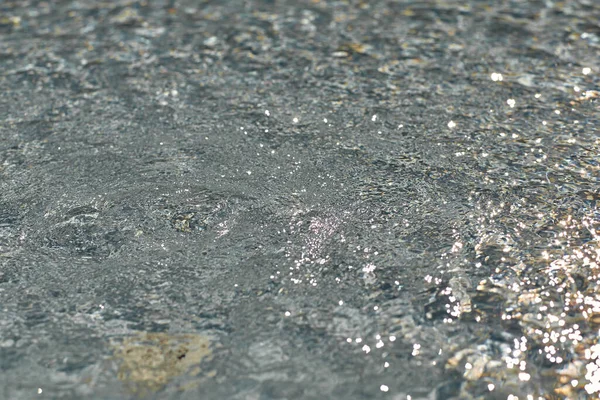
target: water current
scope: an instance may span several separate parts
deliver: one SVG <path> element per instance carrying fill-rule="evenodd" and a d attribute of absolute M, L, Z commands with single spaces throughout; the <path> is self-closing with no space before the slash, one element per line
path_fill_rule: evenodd
<path fill-rule="evenodd" d="M 419 1 L 165 0 L 65 1 L 3 0 L 0 6 L 0 399 L 426 399 L 579 400 L 600 398 L 600 79 L 600 2 L 593 0 L 443 0 Z"/>

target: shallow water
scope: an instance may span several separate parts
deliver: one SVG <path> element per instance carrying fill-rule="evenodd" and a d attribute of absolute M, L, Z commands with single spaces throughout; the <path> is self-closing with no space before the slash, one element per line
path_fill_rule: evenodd
<path fill-rule="evenodd" d="M 51 399 L 597 399 L 600 392 L 600 212 L 599 97 L 600 3 L 593 1 L 183 1 L 5 1 L 0 4 L 0 393 L 2 399 Z"/>

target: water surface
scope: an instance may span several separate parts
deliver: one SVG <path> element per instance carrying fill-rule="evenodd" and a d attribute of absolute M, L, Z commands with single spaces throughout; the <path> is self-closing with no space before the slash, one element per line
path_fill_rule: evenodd
<path fill-rule="evenodd" d="M 0 397 L 8 399 L 440 399 L 596 399 L 600 390 L 600 241 L 600 183 L 599 94 L 600 4 L 594 1 L 190 1 L 22 1 L 0 3 Z"/>

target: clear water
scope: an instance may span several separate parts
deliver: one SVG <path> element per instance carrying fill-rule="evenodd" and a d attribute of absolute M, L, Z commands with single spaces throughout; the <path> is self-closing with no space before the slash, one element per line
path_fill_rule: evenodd
<path fill-rule="evenodd" d="M 0 7 L 0 398 L 123 399 L 595 399 L 600 391 L 600 277 L 600 148 L 598 99 L 600 4 L 594 1 L 201 1 L 7 1 Z"/>

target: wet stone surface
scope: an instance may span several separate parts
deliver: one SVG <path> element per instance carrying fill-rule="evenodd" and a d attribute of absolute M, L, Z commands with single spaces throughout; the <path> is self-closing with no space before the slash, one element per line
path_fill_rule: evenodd
<path fill-rule="evenodd" d="M 0 399 L 411 399 L 598 399 L 600 391 L 600 160 L 599 109 L 600 3 L 592 0 L 554 1 L 173 1 L 7 1 L 0 5 Z"/>

